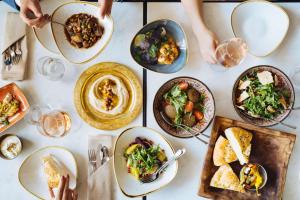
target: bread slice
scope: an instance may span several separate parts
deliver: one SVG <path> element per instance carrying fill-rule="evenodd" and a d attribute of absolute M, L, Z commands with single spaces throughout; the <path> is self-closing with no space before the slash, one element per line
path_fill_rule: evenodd
<path fill-rule="evenodd" d="M 230 127 L 232 128 L 228 128 L 225 130 L 225 134 L 233 150 L 238 158 L 239 161 L 241 165 L 245 165 L 244 164 L 249 162 L 249 158 L 251 150 L 251 147 L 252 133 L 249 132 L 241 128 L 237 127 Z"/>
<path fill-rule="evenodd" d="M 47 155 L 42 158 L 43 160 L 44 173 L 46 174 L 48 182 L 48 186 L 51 188 L 57 188 L 59 185 L 60 180 L 63 175 L 62 169 L 59 163 L 55 159 L 52 155 Z"/>
<path fill-rule="evenodd" d="M 237 157 L 235 153 L 230 145 L 229 141 L 222 136 L 219 136 L 219 137 L 216 142 L 215 145 L 213 153 L 213 161 L 215 166 L 219 166 L 236 161 L 237 159 Z"/>
<path fill-rule="evenodd" d="M 239 192 L 245 192 L 243 188 L 240 184 L 239 178 L 237 176 L 233 171 L 229 164 L 225 164 L 225 165 L 220 166 L 218 170 L 215 173 L 211 180 L 210 185 L 210 186 L 223 189 L 231 190 Z"/>

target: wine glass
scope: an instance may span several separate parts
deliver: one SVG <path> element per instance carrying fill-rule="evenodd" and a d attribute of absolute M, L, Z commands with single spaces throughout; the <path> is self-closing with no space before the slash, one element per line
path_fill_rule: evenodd
<path fill-rule="evenodd" d="M 234 38 L 227 40 L 217 46 L 215 54 L 218 64 L 222 66 L 223 70 L 236 66 L 242 63 L 244 60 L 247 54 L 248 48 L 246 43 L 240 38 Z"/>
<path fill-rule="evenodd" d="M 53 58 L 47 56 L 40 58 L 38 61 L 37 68 L 39 73 L 43 76 L 50 80 L 54 81 L 58 81 L 59 80 L 64 76 L 65 70 L 65 65 L 64 65 L 62 60 L 55 58 Z"/>
<path fill-rule="evenodd" d="M 49 105 L 37 106 L 39 105 L 35 105 L 30 108 L 28 115 L 28 122 L 33 125 L 36 125 L 38 130 L 42 135 L 50 137 L 62 137 L 64 136 L 70 131 L 72 122 L 70 116 L 67 112 L 59 110 L 52 109 Z"/>

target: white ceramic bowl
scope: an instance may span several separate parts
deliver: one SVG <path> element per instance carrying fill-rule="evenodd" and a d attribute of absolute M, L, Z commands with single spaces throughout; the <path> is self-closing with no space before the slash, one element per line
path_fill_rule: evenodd
<path fill-rule="evenodd" d="M 232 13 L 231 19 L 231 23 L 233 31 L 236 37 L 242 38 L 247 43 L 250 53 L 256 56 L 262 57 L 268 55 L 277 49 L 278 46 L 280 45 L 287 33 L 289 25 L 289 18 L 286 12 L 282 8 L 277 5 L 267 1 L 257 0 L 251 0 L 242 3 L 235 7 Z"/>
<path fill-rule="evenodd" d="M 77 170 L 77 165 L 74 157 L 71 152 L 66 149 L 62 147 L 54 146 L 50 146 L 38 150 L 30 155 L 24 160 L 19 169 L 18 176 L 20 184 L 24 187 L 24 189 L 36 197 L 40 199 L 49 199 L 49 193 L 46 175 L 44 174 L 43 163 L 42 158 L 47 155 L 51 154 L 63 165 L 70 177 L 70 188 L 76 188 Z"/>
<path fill-rule="evenodd" d="M 95 4 L 87 2 L 70 2 L 60 6 L 53 12 L 52 17 L 52 21 L 58 22 L 64 24 L 68 18 L 75 14 L 84 13 L 89 14 L 97 18 L 98 18 L 99 24 L 104 27 L 104 32 L 101 38 L 91 47 L 86 49 L 82 48 L 80 49 L 72 46 L 66 38 L 64 31 L 64 27 L 62 25 L 55 23 L 51 22 L 51 27 L 55 42 L 61 54 L 70 62 L 78 64 L 87 62 L 94 58 L 103 50 L 110 40 L 113 32 L 113 21 L 111 17 L 107 15 L 103 20 L 98 17 L 100 12 L 98 6 Z"/>
<path fill-rule="evenodd" d="M 157 132 L 152 129 L 143 127 L 133 127 L 122 132 L 117 139 L 115 144 L 114 157 L 114 169 L 117 182 L 121 190 L 126 196 L 131 197 L 136 197 L 143 196 L 150 193 L 160 189 L 165 186 L 173 180 L 176 175 L 178 167 L 178 161 L 168 167 L 161 175 L 158 179 L 151 183 L 143 184 L 137 180 L 130 174 L 128 172 L 125 159 L 123 156 L 124 152 L 128 145 L 134 141 L 136 137 L 140 137 L 148 139 L 154 142 L 155 145 L 159 145 L 163 149 L 164 149 L 167 157 L 170 158 L 175 154 L 174 150 L 168 141 L 161 135 Z"/>

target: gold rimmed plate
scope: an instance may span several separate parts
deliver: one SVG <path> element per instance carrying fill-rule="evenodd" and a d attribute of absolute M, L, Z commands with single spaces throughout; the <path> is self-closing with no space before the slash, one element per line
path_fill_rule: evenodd
<path fill-rule="evenodd" d="M 142 104 L 142 89 L 139 81 L 135 74 L 127 67 L 121 64 L 112 62 L 102 62 L 104 63 L 99 63 L 89 68 L 82 73 L 76 84 L 74 94 L 74 100 L 77 111 L 81 118 L 90 125 L 98 129 L 105 130 L 112 130 L 120 128 L 128 124 L 134 120 L 139 114 L 141 110 Z M 105 75 L 112 75 L 118 77 L 124 84 L 129 94 L 129 99 L 127 105 L 125 109 L 122 113 L 114 115 L 104 113 L 100 112 L 93 107 L 90 103 L 88 94 L 92 87 L 93 83 Z"/>

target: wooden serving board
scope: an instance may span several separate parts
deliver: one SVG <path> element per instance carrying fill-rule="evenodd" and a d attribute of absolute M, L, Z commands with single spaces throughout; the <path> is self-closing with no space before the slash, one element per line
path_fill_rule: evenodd
<path fill-rule="evenodd" d="M 203 197 L 220 200 L 277 200 L 282 199 L 288 164 L 291 153 L 296 139 L 296 135 L 280 131 L 259 127 L 246 123 L 222 117 L 216 116 L 212 130 L 211 137 L 202 172 L 200 187 L 198 193 L 198 195 Z M 220 134 L 225 137 L 224 130 L 230 127 L 241 127 L 253 133 L 252 146 L 250 157 L 250 163 L 258 163 L 265 167 L 268 175 L 268 179 L 265 187 L 260 190 L 261 195 L 259 198 L 255 192 L 246 191 L 246 193 L 242 193 L 215 188 L 210 186 L 211 179 L 219 167 L 213 165 L 213 152 L 216 141 Z M 230 165 L 238 177 L 242 167 L 237 160 L 236 162 L 230 163 Z"/>

